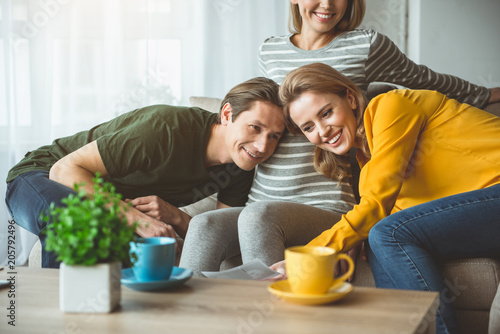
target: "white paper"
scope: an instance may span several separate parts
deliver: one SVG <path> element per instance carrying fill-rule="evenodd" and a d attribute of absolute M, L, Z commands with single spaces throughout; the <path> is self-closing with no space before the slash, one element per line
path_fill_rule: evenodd
<path fill-rule="evenodd" d="M 266 265 L 259 259 L 255 259 L 251 261 L 242 265 L 227 270 L 221 271 L 202 271 L 202 274 L 210 278 L 236 279 L 249 280 L 262 280 L 270 278 L 280 274 L 279 273 L 271 269 Z"/>

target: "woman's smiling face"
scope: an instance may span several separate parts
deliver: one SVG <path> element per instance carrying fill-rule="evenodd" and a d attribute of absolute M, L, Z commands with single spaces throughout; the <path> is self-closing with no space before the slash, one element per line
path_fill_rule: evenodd
<path fill-rule="evenodd" d="M 351 147 L 357 146 L 356 141 L 357 121 L 355 117 L 356 102 L 352 94 L 349 91 L 343 98 L 336 94 L 328 94 L 309 91 L 303 93 L 295 100 L 290 105 L 289 109 L 290 117 L 294 123 L 298 126 L 310 142 L 324 150 L 332 152 L 338 155 L 342 155 L 347 153 Z"/>
<path fill-rule="evenodd" d="M 318 33 L 331 33 L 345 14 L 348 4 L 348 0 L 291 0 L 291 3 L 299 5 L 299 11 L 302 18 L 302 31 L 314 31 Z"/>

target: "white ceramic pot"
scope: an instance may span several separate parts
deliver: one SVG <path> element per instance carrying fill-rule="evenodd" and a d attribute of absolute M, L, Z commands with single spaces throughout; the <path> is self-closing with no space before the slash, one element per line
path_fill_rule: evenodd
<path fill-rule="evenodd" d="M 65 265 L 63 262 L 60 267 L 60 307 L 61 311 L 73 313 L 106 313 L 110 312 L 120 303 L 121 295 L 121 262 L 113 262 L 111 263 L 105 263 L 92 266 L 74 265 Z"/>

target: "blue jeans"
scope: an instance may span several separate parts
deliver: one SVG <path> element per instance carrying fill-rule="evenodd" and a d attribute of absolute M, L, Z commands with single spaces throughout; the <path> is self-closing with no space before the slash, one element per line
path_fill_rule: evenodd
<path fill-rule="evenodd" d="M 27 230 L 39 237 L 42 245 L 42 267 L 54 268 L 58 268 L 60 264 L 54 253 L 45 251 L 45 236 L 44 231 L 46 227 L 46 223 L 40 220 L 40 213 L 45 212 L 49 208 L 51 201 L 57 205 L 61 205 L 60 201 L 71 193 L 75 193 L 75 191 L 57 182 L 50 180 L 48 171 L 32 171 L 20 175 L 7 185 L 6 200 L 7 207 L 12 217 L 17 224 Z"/>
<path fill-rule="evenodd" d="M 459 329 L 452 303 L 460 289 L 465 289 L 459 282 L 450 282 L 443 278 L 439 268 L 441 262 L 454 259 L 473 257 L 498 257 L 500 253 L 500 184 L 483 189 L 464 193 L 436 200 L 400 211 L 385 218 L 375 225 L 369 232 L 367 253 L 377 287 L 399 289 L 433 291 L 440 292 L 440 304 L 436 318 L 436 333 L 458 333 Z"/>

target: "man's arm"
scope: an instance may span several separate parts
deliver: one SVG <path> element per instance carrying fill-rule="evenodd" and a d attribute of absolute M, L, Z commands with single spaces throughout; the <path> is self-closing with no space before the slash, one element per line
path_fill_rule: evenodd
<path fill-rule="evenodd" d="M 96 142 L 94 141 L 86 145 L 62 158 L 55 163 L 50 170 L 49 174 L 49 178 L 70 188 L 73 188 L 75 183 L 79 184 L 84 183 L 82 187 L 89 194 L 93 193 L 93 176 L 98 172 L 103 176 L 107 176 L 108 174 L 98 151 Z"/>
<path fill-rule="evenodd" d="M 229 208 L 231 208 L 231 206 L 225 204 L 219 201 L 217 201 L 216 205 L 216 209 Z"/>
<path fill-rule="evenodd" d="M 146 196 L 133 199 L 134 200 L 127 199 L 126 202 L 131 203 L 134 208 L 158 220 L 172 225 L 177 233 L 181 238 L 185 238 L 190 221 L 193 218 L 178 208 L 164 201 L 160 198 L 156 196 Z M 216 209 L 227 208 L 231 207 L 217 200 Z"/>
<path fill-rule="evenodd" d="M 134 208 L 147 215 L 159 221 L 172 225 L 176 232 L 181 238 L 185 238 L 190 221 L 192 217 L 183 211 L 158 197 L 154 195 L 141 197 L 133 199 L 126 199 L 126 202 L 131 204 Z"/>
<path fill-rule="evenodd" d="M 73 188 L 75 183 L 86 183 L 81 187 L 89 194 L 93 193 L 92 179 L 98 171 L 103 176 L 108 176 L 108 174 L 99 152 L 96 141 L 90 143 L 64 157 L 55 163 L 50 170 L 49 174 L 49 178 L 68 187 Z M 138 223 L 136 233 L 143 237 L 164 236 L 176 237 L 173 227 L 158 220 L 130 206 L 125 213 L 125 215 L 129 224 Z M 124 201 L 122 205 L 126 205 Z"/>

